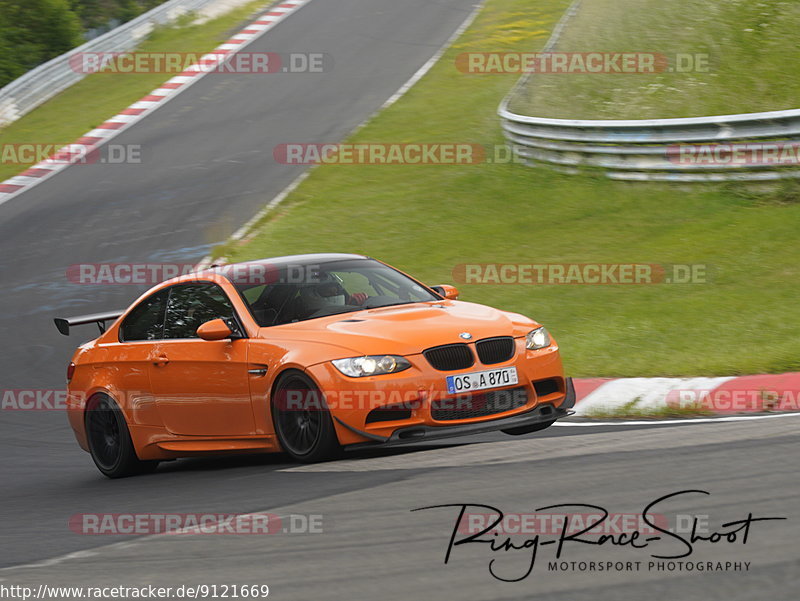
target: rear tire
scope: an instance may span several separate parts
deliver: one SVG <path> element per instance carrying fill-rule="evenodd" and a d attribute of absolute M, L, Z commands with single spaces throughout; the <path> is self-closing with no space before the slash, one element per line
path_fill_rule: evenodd
<path fill-rule="evenodd" d="M 276 435 L 283 450 L 295 460 L 306 463 L 320 462 L 338 458 L 342 452 L 330 413 L 325 404 L 321 393 L 311 378 L 298 371 L 289 371 L 280 376 L 276 385 L 271 405 L 273 423 Z M 297 399 L 300 403 L 290 404 L 286 399 Z"/>
<path fill-rule="evenodd" d="M 92 398 L 86 412 L 85 422 L 88 446 L 93 460 L 98 469 L 109 478 L 120 478 L 155 471 L 159 461 L 142 461 L 137 456 L 130 435 L 124 415 L 115 402 L 108 395 L 100 395 Z"/>
<path fill-rule="evenodd" d="M 511 435 L 523 435 L 543 430 L 551 426 L 557 420 L 553 420 L 529 426 L 524 426 L 512 428 L 501 430 L 503 433 Z"/>

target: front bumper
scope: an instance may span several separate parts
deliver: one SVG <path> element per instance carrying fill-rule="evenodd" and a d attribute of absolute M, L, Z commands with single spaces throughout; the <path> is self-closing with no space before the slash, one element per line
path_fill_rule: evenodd
<path fill-rule="evenodd" d="M 463 426 L 496 423 L 503 419 L 525 415 L 540 405 L 550 404 L 555 407 L 570 408 L 573 401 L 567 399 L 568 389 L 557 345 L 553 344 L 545 349 L 529 351 L 524 348 L 524 338 L 518 338 L 516 355 L 510 361 L 489 366 L 477 363 L 469 368 L 447 372 L 436 370 L 420 355 L 407 356 L 413 367 L 394 374 L 359 378 L 349 378 L 343 375 L 328 361 L 308 367 L 306 371 L 324 393 L 341 445 L 346 446 L 369 442 L 383 443 L 392 439 L 395 431 L 415 428 L 429 429 L 438 435 L 445 430 L 455 432 Z M 493 416 L 436 419 L 431 411 L 434 400 L 444 402 L 459 398 L 447 392 L 445 380 L 447 375 L 455 375 L 484 368 L 502 368 L 512 366 L 517 368 L 519 383 L 516 387 L 525 387 L 529 399 L 525 407 Z M 411 416 L 389 420 L 369 420 L 371 410 L 411 404 Z M 535 383 L 556 379 L 558 389 L 547 392 L 535 390 Z M 512 388 L 507 386 L 495 389 L 499 391 Z"/>
<path fill-rule="evenodd" d="M 566 378 L 566 395 L 562 403 L 557 407 L 549 403 L 543 403 L 526 412 L 503 418 L 472 423 L 448 426 L 415 425 L 398 428 L 388 437 L 357 429 L 336 418 L 337 422 L 343 427 L 370 440 L 370 442 L 352 444 L 347 447 L 350 449 L 381 446 L 394 446 L 411 443 L 477 434 L 500 430 L 530 426 L 563 418 L 572 415 L 576 399 L 574 386 L 571 378 Z"/>

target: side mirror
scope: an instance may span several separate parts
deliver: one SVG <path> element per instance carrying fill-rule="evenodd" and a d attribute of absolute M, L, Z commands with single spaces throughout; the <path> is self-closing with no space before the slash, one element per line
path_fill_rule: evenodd
<path fill-rule="evenodd" d="M 201 339 L 209 341 L 216 341 L 231 338 L 233 334 L 233 332 L 226 322 L 222 319 L 217 318 L 204 323 L 198 327 L 197 334 Z"/>
<path fill-rule="evenodd" d="M 451 300 L 457 300 L 459 296 L 459 290 L 455 286 L 449 285 L 438 285 L 434 286 L 430 286 L 433 290 L 445 298 Z"/>

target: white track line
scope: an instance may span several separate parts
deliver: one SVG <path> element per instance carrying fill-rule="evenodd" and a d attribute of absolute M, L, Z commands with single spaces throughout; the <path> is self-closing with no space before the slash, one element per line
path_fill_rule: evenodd
<path fill-rule="evenodd" d="M 175 536 L 204 536 L 200 526 L 194 527 L 181 528 L 167 532 L 137 536 L 129 540 L 102 545 L 92 548 L 69 553 L 39 561 L 0 568 L 0 574 L 15 570 L 51 567 L 76 559 L 81 559 L 96 556 L 106 551 L 117 548 L 122 549 L 152 540 Z M 243 519 L 265 514 L 274 515 L 269 510 L 235 514 Z M 282 521 L 295 514 L 277 515 L 277 518 Z M 291 535 L 280 532 L 272 535 Z M 0 581 L 6 579 L 0 577 Z M 214 522 L 218 524 L 222 522 Z"/>
<path fill-rule="evenodd" d="M 72 144 L 83 144 L 87 154 L 94 152 L 110 140 L 137 123 L 199 81 L 213 70 L 202 67 L 197 63 L 185 69 L 184 74 L 175 76 L 160 86 L 168 85 L 177 87 L 159 87 L 115 116 L 108 118 L 100 127 L 85 134 Z M 215 64 L 225 61 L 252 43 L 289 16 L 313 0 L 285 0 L 264 10 L 260 15 L 227 41 L 208 54 L 204 55 L 198 62 Z M 0 205 L 27 191 L 77 162 L 78 158 L 55 165 L 48 161 L 28 167 L 25 173 L 35 170 L 36 175 L 24 183 L 13 178 L 0 182 Z M 111 129 L 102 127 L 109 124 L 120 124 L 118 128 Z M 48 173 L 39 173 L 44 168 L 48 169 Z M 186 75 L 186 73 L 196 73 L 196 75 Z"/>
<path fill-rule="evenodd" d="M 368 117 L 353 129 L 344 139 L 348 139 L 364 127 L 385 109 L 391 106 L 410 90 L 439 60 L 456 39 L 461 36 L 464 32 L 473 22 L 485 4 L 485 0 L 481 0 L 468 16 L 448 39 L 430 59 L 411 76 L 390 98 L 385 101 L 377 111 Z M 310 175 L 311 171 L 317 165 L 312 165 L 295 179 L 285 188 L 262 208 L 258 213 L 232 235 L 229 241 L 237 241 L 243 239 L 256 224 L 280 204 Z M 212 264 L 212 255 L 207 255 L 195 266 L 198 271 Z"/>
<path fill-rule="evenodd" d="M 565 421 L 557 421 L 553 426 L 570 427 L 589 427 L 612 426 L 630 426 L 653 425 L 673 425 L 741 421 L 780 418 L 796 416 L 800 416 L 800 413 L 781 413 L 779 414 L 744 416 L 732 416 L 705 418 L 690 418 L 659 420 L 642 420 L 608 421 L 575 422 Z"/>

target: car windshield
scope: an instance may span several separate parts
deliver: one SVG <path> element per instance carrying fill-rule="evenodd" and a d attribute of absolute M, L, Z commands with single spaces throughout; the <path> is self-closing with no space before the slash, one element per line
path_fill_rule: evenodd
<path fill-rule="evenodd" d="M 439 300 L 435 295 L 413 280 L 392 268 L 370 259 L 349 259 L 318 264 L 306 263 L 280 263 L 272 264 L 267 261 L 233 266 L 225 273 L 244 299 L 257 323 L 262 327 L 298 322 L 336 314 L 340 314 L 381 307 Z"/>

